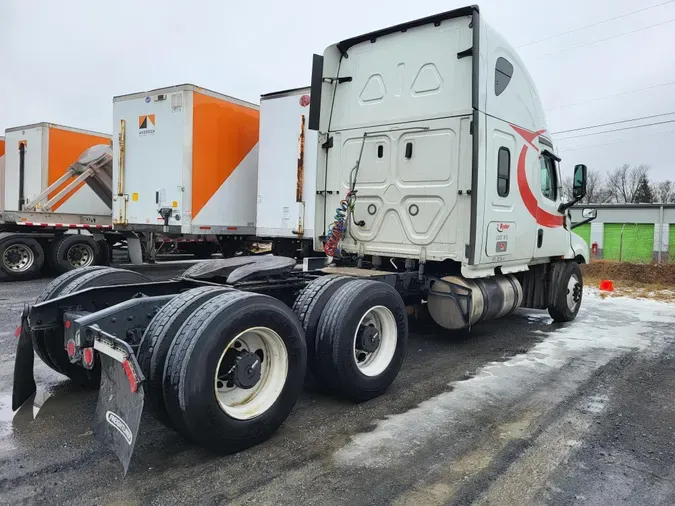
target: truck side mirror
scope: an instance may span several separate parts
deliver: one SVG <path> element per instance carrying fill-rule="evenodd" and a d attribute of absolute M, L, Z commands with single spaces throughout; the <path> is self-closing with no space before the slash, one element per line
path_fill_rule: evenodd
<path fill-rule="evenodd" d="M 586 208 L 582 210 L 582 218 L 585 219 L 593 219 L 597 218 L 597 209 L 593 208 Z"/>
<path fill-rule="evenodd" d="M 576 165 L 574 170 L 573 191 L 573 197 L 578 200 L 579 200 L 586 196 L 586 187 L 587 167 L 582 164 Z"/>
<path fill-rule="evenodd" d="M 314 54 L 313 58 L 310 95 L 311 97 L 308 125 L 308 130 L 318 131 L 319 129 L 322 90 L 323 82 L 323 68 L 324 60 L 323 56 Z"/>

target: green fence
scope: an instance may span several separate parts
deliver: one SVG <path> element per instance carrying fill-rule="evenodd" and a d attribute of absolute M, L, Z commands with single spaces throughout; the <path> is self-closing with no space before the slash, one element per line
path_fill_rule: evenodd
<path fill-rule="evenodd" d="M 652 262 L 653 258 L 654 242 L 654 224 L 638 224 L 604 223 L 604 232 L 603 259 L 612 260 L 630 262 Z"/>

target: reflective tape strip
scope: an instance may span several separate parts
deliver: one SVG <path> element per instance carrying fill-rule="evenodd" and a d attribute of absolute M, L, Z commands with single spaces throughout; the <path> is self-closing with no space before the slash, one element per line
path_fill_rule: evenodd
<path fill-rule="evenodd" d="M 97 224 L 93 225 L 89 224 L 72 224 L 50 223 L 23 222 L 22 222 L 16 222 L 17 225 L 38 227 L 55 228 L 71 228 L 94 229 L 112 229 L 112 225 L 101 225 Z"/>

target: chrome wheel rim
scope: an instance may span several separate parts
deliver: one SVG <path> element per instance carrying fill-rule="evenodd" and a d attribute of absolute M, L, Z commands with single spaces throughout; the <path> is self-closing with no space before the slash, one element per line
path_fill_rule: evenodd
<path fill-rule="evenodd" d="M 27 271 L 34 264 L 35 258 L 33 250 L 28 246 L 21 244 L 14 244 L 5 249 L 2 259 L 3 264 L 7 270 L 18 273 Z"/>
<path fill-rule="evenodd" d="M 88 267 L 94 263 L 94 252 L 90 245 L 81 243 L 72 246 L 68 249 L 66 257 L 67 260 L 70 265 L 75 268 Z"/>
<path fill-rule="evenodd" d="M 266 327 L 256 327 L 245 330 L 230 341 L 219 359 L 214 380 L 215 394 L 220 407 L 228 416 L 240 420 L 248 420 L 264 414 L 278 399 L 284 387 L 288 374 L 288 352 L 282 339 L 276 331 Z M 255 383 L 251 387 L 247 384 L 243 388 L 239 378 Z M 255 382 L 251 379 L 256 373 L 259 377 Z M 246 374 L 252 369 L 256 370 L 250 375 Z"/>
<path fill-rule="evenodd" d="M 382 374 L 389 366 L 396 352 L 398 334 L 396 320 L 391 310 L 384 306 L 373 306 L 361 318 L 354 335 L 352 350 L 355 363 L 360 372 L 366 376 L 373 377 Z"/>
<path fill-rule="evenodd" d="M 570 311 L 574 312 L 579 305 L 581 301 L 581 291 L 582 289 L 580 281 L 576 275 L 572 275 L 568 281 L 566 298 L 568 307 Z"/>

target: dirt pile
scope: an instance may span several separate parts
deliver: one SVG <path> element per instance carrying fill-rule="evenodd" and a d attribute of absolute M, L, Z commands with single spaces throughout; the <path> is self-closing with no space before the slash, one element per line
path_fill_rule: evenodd
<path fill-rule="evenodd" d="M 582 266 L 582 271 L 585 278 L 592 279 L 606 279 L 614 281 L 625 281 L 644 284 L 660 285 L 666 288 L 675 288 L 675 264 L 639 264 L 623 263 L 607 261 L 594 261 L 589 264 Z"/>

